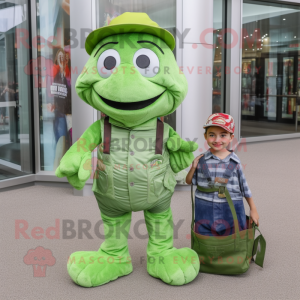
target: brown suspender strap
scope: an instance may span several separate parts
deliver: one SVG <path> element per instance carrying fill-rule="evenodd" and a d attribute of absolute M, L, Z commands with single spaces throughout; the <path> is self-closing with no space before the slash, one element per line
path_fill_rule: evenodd
<path fill-rule="evenodd" d="M 164 125 L 162 121 L 158 119 L 157 118 L 156 138 L 155 154 L 162 154 L 163 146 L 163 141 Z M 111 132 L 111 123 L 109 123 L 109 118 L 110 117 L 106 116 L 104 122 L 104 142 L 103 153 L 110 154 Z"/>
<path fill-rule="evenodd" d="M 110 154 L 110 150 L 111 136 L 111 123 L 109 123 L 109 118 L 110 117 L 106 116 L 104 122 L 104 142 L 103 153 Z"/>
<path fill-rule="evenodd" d="M 163 141 L 164 125 L 162 121 L 158 119 L 157 120 L 156 137 L 156 141 L 155 154 L 161 154 L 162 156 L 163 145 Z"/>

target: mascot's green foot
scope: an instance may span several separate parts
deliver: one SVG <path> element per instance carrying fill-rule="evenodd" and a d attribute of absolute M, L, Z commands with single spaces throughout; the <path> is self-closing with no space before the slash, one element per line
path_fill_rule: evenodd
<path fill-rule="evenodd" d="M 187 248 L 183 248 L 179 249 L 175 248 L 161 252 L 159 255 L 154 256 L 147 255 L 148 260 L 147 263 L 147 270 L 150 275 L 156 278 L 159 278 L 166 283 L 173 285 L 182 285 L 193 281 L 198 274 L 200 265 L 198 257 L 196 253 L 191 249 Z"/>
<path fill-rule="evenodd" d="M 102 214 L 102 219 L 104 223 L 105 239 L 100 248 L 99 251 L 81 251 L 71 254 L 68 263 L 68 272 L 73 281 L 77 284 L 84 287 L 92 287 L 101 285 L 107 283 L 132 272 L 133 268 L 132 267 L 131 258 L 129 254 L 127 241 L 131 218 L 131 213 L 128 213 L 122 216 L 114 218 L 108 217 Z"/>
<path fill-rule="evenodd" d="M 128 253 L 123 260 L 121 256 L 108 255 L 100 249 L 97 251 L 76 252 L 71 255 L 68 264 L 68 272 L 73 281 L 77 284 L 84 287 L 92 287 L 102 285 L 109 282 L 114 280 L 122 276 L 127 275 L 132 272 L 132 266 L 130 257 Z"/>
<path fill-rule="evenodd" d="M 191 282 L 199 274 L 200 265 L 198 256 L 196 252 L 189 248 L 177 249 L 173 247 L 173 223 L 171 209 L 169 208 L 168 210 L 162 213 L 150 213 L 148 210 L 144 212 L 146 224 L 149 235 L 149 240 L 147 248 L 147 270 L 150 275 L 156 278 L 159 278 L 166 283 L 173 285 L 182 285 Z"/>

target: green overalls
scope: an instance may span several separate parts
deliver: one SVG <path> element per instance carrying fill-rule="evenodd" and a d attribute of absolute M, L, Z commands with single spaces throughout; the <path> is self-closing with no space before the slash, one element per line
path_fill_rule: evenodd
<path fill-rule="evenodd" d="M 169 154 L 166 144 L 169 137 L 169 125 L 154 118 L 136 127 L 128 128 L 114 119 L 106 117 L 100 120 L 102 143 L 98 148 L 98 168 L 94 174 L 93 190 L 101 212 L 108 216 L 113 217 L 122 215 L 127 212 L 134 211 L 148 210 L 153 213 L 158 213 L 167 210 L 170 206 L 170 202 L 176 183 L 175 177 L 169 163 Z M 160 137 L 164 137 L 158 140 L 158 135 L 160 127 Z"/>

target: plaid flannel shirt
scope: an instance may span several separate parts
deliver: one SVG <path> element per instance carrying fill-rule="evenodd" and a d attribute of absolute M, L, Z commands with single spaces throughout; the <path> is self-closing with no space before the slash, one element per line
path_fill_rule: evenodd
<path fill-rule="evenodd" d="M 243 172 L 241 163 L 237 155 L 233 152 L 226 157 L 226 158 L 222 160 L 218 157 L 212 154 L 209 149 L 204 155 L 213 183 L 216 177 L 222 177 L 229 164 L 230 160 L 231 159 L 237 162 L 238 164 L 230 177 L 226 186 L 227 190 L 228 190 L 232 200 L 243 200 L 243 197 L 251 197 L 252 195 Z M 228 202 L 225 198 L 218 198 L 218 192 L 205 193 L 200 191 L 196 188 L 195 196 L 200 199 L 216 202 Z M 201 170 L 200 164 L 199 162 L 197 168 L 195 171 L 192 180 L 192 184 L 208 188 L 208 180 L 204 176 Z"/>

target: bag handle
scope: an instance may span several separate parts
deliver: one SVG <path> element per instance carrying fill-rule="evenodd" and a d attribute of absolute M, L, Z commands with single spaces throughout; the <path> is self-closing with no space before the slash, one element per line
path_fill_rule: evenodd
<path fill-rule="evenodd" d="M 235 208 L 229 193 L 226 187 L 225 186 L 225 191 L 226 199 L 228 203 L 233 217 L 234 223 L 235 233 L 236 237 L 235 242 L 235 250 L 237 251 L 239 248 L 240 240 L 241 240 L 237 217 Z M 193 193 L 193 183 L 191 186 L 191 190 L 192 210 L 192 218 L 191 229 L 194 230 L 194 220 L 195 222 L 194 215 L 195 207 Z M 203 188 L 199 186 L 197 186 L 197 189 L 204 192 L 214 192 L 219 190 L 219 189 L 214 187 L 208 188 Z"/>
<path fill-rule="evenodd" d="M 195 216 L 194 212 L 195 210 L 194 197 L 195 199 L 194 195 L 193 190 L 194 185 L 192 183 L 191 185 L 191 194 L 192 210 L 192 215 L 191 228 L 193 232 L 194 228 Z"/>
<path fill-rule="evenodd" d="M 256 254 L 255 263 L 261 267 L 263 267 L 264 258 L 265 256 L 266 246 L 266 242 L 257 225 L 256 225 L 253 221 L 255 230 L 258 230 L 260 234 L 254 241 L 253 249 L 252 254 L 252 259 Z M 259 246 L 259 252 L 258 249 L 258 244 Z"/>

